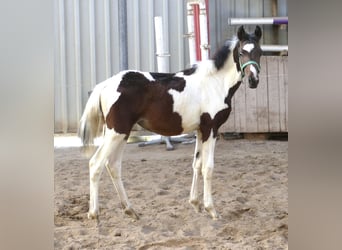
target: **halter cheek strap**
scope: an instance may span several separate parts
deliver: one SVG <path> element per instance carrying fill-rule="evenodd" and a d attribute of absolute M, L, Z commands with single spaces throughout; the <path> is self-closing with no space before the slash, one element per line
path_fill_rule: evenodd
<path fill-rule="evenodd" d="M 258 73 L 260 72 L 260 65 L 255 61 L 251 60 L 241 65 L 241 61 L 240 64 L 240 66 L 242 74 L 242 77 L 246 76 L 245 75 L 245 74 L 244 70 L 247 66 L 252 64 L 256 66 Z"/>

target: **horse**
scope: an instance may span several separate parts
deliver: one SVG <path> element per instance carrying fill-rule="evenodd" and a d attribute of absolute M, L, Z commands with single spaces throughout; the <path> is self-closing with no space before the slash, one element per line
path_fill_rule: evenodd
<path fill-rule="evenodd" d="M 92 148 L 96 150 L 89 161 L 90 196 L 88 218 L 93 219 L 98 218 L 99 210 L 98 191 L 100 178 L 104 167 L 107 169 L 121 202 L 124 213 L 136 220 L 140 219 L 128 199 L 121 177 L 121 166 L 123 152 L 132 128 L 136 123 L 148 130 L 166 136 L 173 136 L 196 131 L 196 142 L 192 165 L 193 175 L 189 201 L 197 213 L 200 211 L 200 202 L 198 190 L 200 173 L 204 181 L 203 204 L 206 211 L 214 220 L 218 219 L 218 214 L 214 207 L 212 195 L 212 178 L 214 166 L 214 152 L 219 128 L 228 118 L 232 108 L 231 101 L 234 94 L 241 84 L 244 77 L 248 78 L 249 87 L 253 89 L 257 87 L 259 80 L 261 49 L 259 43 L 262 33 L 261 28 L 256 26 L 254 33 L 247 33 L 242 25 L 237 29 L 237 35 L 226 41 L 210 60 L 202 61 L 188 69 L 174 73 L 167 73 L 145 72 L 134 70 L 122 71 L 95 86 L 87 102 L 79 124 L 78 134 L 86 151 Z M 94 139 L 103 135 L 102 143 L 95 149 Z"/>

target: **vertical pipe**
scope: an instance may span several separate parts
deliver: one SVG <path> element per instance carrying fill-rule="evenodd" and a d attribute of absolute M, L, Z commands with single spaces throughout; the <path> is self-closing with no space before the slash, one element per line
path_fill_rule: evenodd
<path fill-rule="evenodd" d="M 188 3 L 187 6 L 187 19 L 188 33 L 189 49 L 189 53 L 190 65 L 194 65 L 196 62 L 196 43 L 194 33 L 194 16 L 193 5 Z"/>
<path fill-rule="evenodd" d="M 162 18 L 163 16 L 162 23 L 162 28 L 163 40 L 165 51 L 169 51 L 170 44 L 169 41 L 169 0 L 163 0 L 162 9 Z M 169 66 L 168 67 L 165 72 L 169 72 L 170 70 Z M 170 62 L 169 61 L 169 58 L 167 58 L 167 62 Z M 168 65 L 170 64 L 168 63 Z"/>
<path fill-rule="evenodd" d="M 67 105 L 67 97 L 66 76 L 66 51 L 65 30 L 64 9 L 64 0 L 59 0 L 58 8 L 59 16 L 58 14 L 59 22 L 59 54 L 60 60 L 59 64 L 60 68 L 60 88 L 61 110 L 61 124 L 62 132 L 66 134 L 68 127 Z"/>
<path fill-rule="evenodd" d="M 163 20 L 161 16 L 158 16 L 154 18 L 155 22 L 155 29 L 156 47 L 157 59 L 158 71 L 161 72 L 167 73 L 169 70 L 169 60 L 168 45 L 166 40 L 164 37 Z M 170 141 L 170 137 L 165 137 L 161 136 L 161 140 L 163 141 L 164 140 L 166 144 L 167 150 L 173 150 L 174 148 L 171 143 Z"/>
<path fill-rule="evenodd" d="M 148 0 L 146 4 L 147 6 L 148 25 L 147 29 L 148 35 L 147 40 L 148 38 L 148 51 L 151 53 L 148 53 L 148 65 L 147 67 L 150 71 L 155 69 L 155 61 L 156 61 L 155 57 L 152 52 L 154 51 L 153 32 L 153 28 L 154 24 L 153 21 L 154 21 L 152 17 L 154 16 L 153 0 Z"/>
<path fill-rule="evenodd" d="M 172 66 L 171 67 L 171 72 L 177 71 L 177 70 L 185 68 L 184 65 L 184 60 L 185 56 L 184 49 L 184 42 L 182 38 L 181 39 L 181 35 L 176 41 L 179 52 L 178 55 L 175 55 L 177 59 L 177 61 L 176 65 L 179 65 L 174 69 L 172 69 Z M 177 32 L 180 36 L 181 33 L 182 35 L 184 22 L 183 11 L 183 2 L 181 1 L 177 1 L 177 12 L 176 10 L 177 16 Z M 172 59 L 171 60 L 171 65 L 173 66 Z"/>
<path fill-rule="evenodd" d="M 209 10 L 209 0 L 205 0 L 206 15 L 207 21 L 206 26 L 207 30 L 207 34 L 208 48 L 208 57 L 210 57 L 210 35 L 209 31 L 210 27 L 209 24 L 210 26 L 209 19 L 210 21 Z"/>
<path fill-rule="evenodd" d="M 128 69 L 128 55 L 127 34 L 127 5 L 126 0 L 118 0 L 118 10 L 119 30 L 119 71 Z"/>
<path fill-rule="evenodd" d="M 105 39 L 105 70 L 106 78 L 109 78 L 111 75 L 111 48 L 110 43 L 111 45 L 110 32 L 110 11 L 109 0 L 105 0 L 104 3 L 104 23 L 105 35 L 104 33 Z"/>
<path fill-rule="evenodd" d="M 95 10 L 94 1 L 96 0 L 89 0 L 89 24 L 90 30 L 89 28 L 90 48 L 90 79 L 91 87 L 93 88 L 96 84 L 96 52 L 95 33 Z"/>
<path fill-rule="evenodd" d="M 132 67 L 136 69 L 141 69 L 141 57 L 140 53 L 141 47 L 140 38 L 141 34 L 140 23 L 140 4 L 143 4 L 143 2 L 138 0 L 134 0 L 136 1 L 131 1 L 129 10 L 130 8 L 129 15 L 133 17 L 131 19 L 127 15 L 127 21 L 129 18 L 131 21 L 130 20 L 129 33 L 130 31 L 129 42 L 127 39 L 127 46 L 129 46 L 131 54 L 127 52 L 127 59 L 129 63 L 129 67 Z"/>
<path fill-rule="evenodd" d="M 199 5 L 200 17 L 199 15 L 200 25 L 200 40 L 201 58 L 203 60 L 207 60 L 209 57 L 209 52 L 208 33 L 208 28 L 207 17 L 206 6 L 204 3 L 200 3 Z"/>
<path fill-rule="evenodd" d="M 200 42 L 201 44 L 200 37 L 200 30 L 199 13 L 199 5 L 197 4 L 193 4 L 194 16 L 194 32 L 195 36 L 196 54 L 196 59 L 197 61 L 201 61 L 201 55 Z"/>
<path fill-rule="evenodd" d="M 75 103 L 76 101 L 76 112 L 77 120 L 79 120 L 81 116 L 82 108 L 82 98 L 81 77 L 81 68 L 80 37 L 80 17 L 79 4 L 79 0 L 74 0 L 74 33 L 75 55 L 75 82 L 76 98 Z"/>
<path fill-rule="evenodd" d="M 272 8 L 271 12 L 273 17 L 276 17 L 277 16 L 278 8 L 278 4 L 277 0 L 272 0 L 272 3 L 271 8 Z"/>
<path fill-rule="evenodd" d="M 155 29 L 156 47 L 157 63 L 159 72 L 163 72 L 167 73 L 169 70 L 169 56 L 170 56 L 167 50 L 167 45 L 164 37 L 163 26 L 163 21 L 161 16 L 157 16 L 154 18 L 155 22 Z"/>
<path fill-rule="evenodd" d="M 273 44 L 279 44 L 279 27 L 277 25 L 273 25 L 272 27 L 273 33 Z M 278 15 L 278 0 L 272 0 L 272 5 L 271 9 L 272 7 L 271 13 L 272 11 L 272 17 L 277 17 Z"/>

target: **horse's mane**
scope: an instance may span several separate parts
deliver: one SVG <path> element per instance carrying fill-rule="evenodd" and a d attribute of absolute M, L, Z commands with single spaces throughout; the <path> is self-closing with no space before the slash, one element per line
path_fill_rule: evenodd
<path fill-rule="evenodd" d="M 223 67 L 231 53 L 234 49 L 238 41 L 239 40 L 235 37 L 229 40 L 226 40 L 223 46 L 219 48 L 210 60 L 201 61 L 193 65 L 189 68 L 180 71 L 176 73 L 166 73 L 150 72 L 153 78 L 162 81 L 169 80 L 178 75 L 176 74 L 182 73 L 182 75 L 188 76 L 196 73 L 200 73 L 200 75 L 209 75 L 218 71 Z"/>
<path fill-rule="evenodd" d="M 219 48 L 213 56 L 212 59 L 217 70 L 220 70 L 224 65 L 231 52 L 232 52 L 237 43 L 237 38 L 234 38 L 230 40 L 226 40 L 226 41 L 223 46 Z"/>

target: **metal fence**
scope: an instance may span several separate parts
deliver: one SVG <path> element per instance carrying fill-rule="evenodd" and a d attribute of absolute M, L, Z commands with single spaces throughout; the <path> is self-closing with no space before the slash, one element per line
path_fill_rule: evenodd
<path fill-rule="evenodd" d="M 88 97 L 88 92 L 98 83 L 108 78 L 120 70 L 119 59 L 120 54 L 119 43 L 119 0 L 55 0 L 55 7 L 55 133 L 75 132 L 84 107 Z M 170 72 L 178 71 L 189 66 L 188 43 L 186 36 L 187 31 L 186 14 L 186 0 L 127 0 L 127 56 L 128 68 L 149 71 L 157 71 L 154 26 L 154 16 L 162 16 L 168 50 L 170 54 Z M 211 51 L 215 51 L 218 46 L 227 38 L 235 35 L 237 27 L 227 25 L 230 17 L 240 17 L 271 16 L 274 11 L 273 0 L 209 0 L 209 35 Z M 272 44 L 276 43 L 287 44 L 287 28 L 263 26 L 264 35 L 262 43 L 267 44 Z M 287 15 L 286 1 L 277 0 L 277 15 L 282 16 Z"/>

